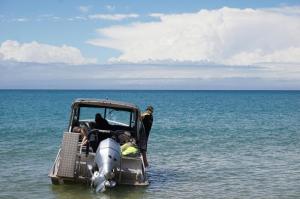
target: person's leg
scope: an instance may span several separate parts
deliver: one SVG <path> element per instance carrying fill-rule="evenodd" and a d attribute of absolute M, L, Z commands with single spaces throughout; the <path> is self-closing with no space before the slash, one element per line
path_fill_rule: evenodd
<path fill-rule="evenodd" d="M 74 127 L 73 130 L 74 133 L 80 133 L 82 139 L 81 142 L 81 146 L 84 146 L 87 142 L 88 141 L 87 136 L 87 129 L 85 128 L 78 127 Z"/>
<path fill-rule="evenodd" d="M 82 143 L 81 144 L 82 146 L 86 144 L 88 140 L 87 136 L 88 138 L 88 132 L 87 128 L 81 128 L 80 131 L 80 133 L 82 137 Z"/>
<path fill-rule="evenodd" d="M 142 156 L 144 163 L 145 167 L 146 167 L 150 166 L 148 164 L 146 153 L 146 151 L 142 151 Z"/>

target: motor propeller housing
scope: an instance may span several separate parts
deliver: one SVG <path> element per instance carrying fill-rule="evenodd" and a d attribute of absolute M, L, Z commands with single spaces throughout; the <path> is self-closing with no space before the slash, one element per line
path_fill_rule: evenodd
<path fill-rule="evenodd" d="M 100 143 L 97 149 L 95 159 L 96 164 L 99 170 L 94 172 L 91 180 L 92 186 L 96 188 L 96 192 L 104 192 L 106 187 L 114 187 L 117 183 L 113 180 L 115 176 L 115 172 L 119 167 L 120 169 L 120 161 L 121 155 L 120 144 L 118 143 L 114 140 L 110 138 L 108 138 L 100 142 Z"/>

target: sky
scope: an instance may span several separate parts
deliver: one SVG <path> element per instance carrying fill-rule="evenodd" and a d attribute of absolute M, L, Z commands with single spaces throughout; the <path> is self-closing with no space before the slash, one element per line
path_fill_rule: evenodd
<path fill-rule="evenodd" d="M 229 0 L 219 0 L 213 1 L 207 0 L 163 1 L 155 0 L 147 1 L 121 0 L 117 1 L 65 0 L 40 1 L 36 0 L 17 1 L 13 0 L 0 0 L 0 89 L 147 89 L 214 90 L 300 90 L 300 1 L 262 0 L 243 1 Z"/>

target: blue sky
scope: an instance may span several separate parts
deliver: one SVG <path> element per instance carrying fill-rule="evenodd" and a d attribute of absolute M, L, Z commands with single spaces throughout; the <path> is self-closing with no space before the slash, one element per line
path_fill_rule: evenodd
<path fill-rule="evenodd" d="M 44 1 L 30 0 L 24 1 L 0 0 L 0 67 L 2 71 L 0 75 L 0 88 L 63 88 L 108 89 L 113 88 L 128 89 L 169 89 L 300 89 L 300 1 L 281 1 L 277 0 L 269 1 L 195 1 L 191 0 L 179 1 L 166 0 L 162 1 L 70 1 Z M 114 80 L 109 84 L 99 84 L 94 82 L 106 82 L 107 79 Z M 86 75 L 86 69 L 91 70 L 92 78 Z M 42 81 L 42 84 L 35 84 Z M 106 76 L 96 74 L 106 74 Z"/>

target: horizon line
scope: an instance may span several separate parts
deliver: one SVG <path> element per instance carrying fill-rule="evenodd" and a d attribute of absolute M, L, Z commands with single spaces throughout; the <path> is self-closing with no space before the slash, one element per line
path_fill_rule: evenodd
<path fill-rule="evenodd" d="M 0 91 L 300 91 L 300 89 L 81 89 L 63 88 L 56 88 L 58 89 L 46 88 L 0 88 Z"/>

